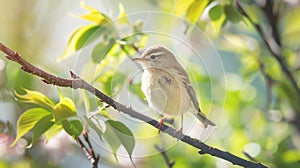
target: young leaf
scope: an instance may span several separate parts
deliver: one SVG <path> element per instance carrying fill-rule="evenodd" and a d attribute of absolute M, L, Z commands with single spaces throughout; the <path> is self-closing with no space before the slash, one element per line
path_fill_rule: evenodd
<path fill-rule="evenodd" d="M 76 110 L 75 104 L 74 103 L 70 98 L 64 97 L 60 100 L 60 102 L 55 105 L 53 114 L 54 116 L 55 122 L 58 122 L 77 115 Z"/>
<path fill-rule="evenodd" d="M 109 42 L 101 42 L 97 44 L 94 48 L 92 52 L 92 58 L 93 62 L 98 63 L 105 58 L 105 57 L 109 51 L 113 46 L 115 44 L 115 40 L 114 39 L 110 39 Z"/>
<path fill-rule="evenodd" d="M 106 127 L 106 131 L 104 132 L 103 137 L 110 147 L 117 162 L 118 162 L 118 158 L 117 157 L 116 152 L 121 145 L 121 143 L 119 139 L 118 138 L 118 137 L 114 131 L 114 130 L 110 125 L 108 122 L 105 122 Z"/>
<path fill-rule="evenodd" d="M 15 91 L 15 94 L 18 99 L 20 102 L 31 103 L 38 105 L 39 105 L 48 109 L 51 110 L 54 108 L 55 104 L 54 102 L 43 94 L 39 92 L 35 91 L 31 91 L 31 90 L 24 89 L 24 91 L 27 93 L 23 95 L 19 94 Z"/>
<path fill-rule="evenodd" d="M 92 120 L 93 119 L 87 118 L 89 117 L 84 116 L 85 121 L 89 124 L 87 125 L 92 128 L 97 134 L 100 139 L 101 140 L 102 140 L 103 132 L 103 131 L 100 125 L 96 125 Z"/>
<path fill-rule="evenodd" d="M 48 141 L 56 135 L 62 130 L 62 125 L 60 124 L 54 124 L 45 132 L 45 136 L 47 140 Z"/>
<path fill-rule="evenodd" d="M 111 22 L 110 18 L 108 17 L 107 16 L 96 9 L 90 6 L 86 5 L 84 0 L 82 0 L 81 3 L 82 8 L 83 8 L 89 12 L 88 14 L 81 15 L 80 18 L 96 23 L 99 25 L 104 25 L 109 22 Z"/>
<path fill-rule="evenodd" d="M 51 116 L 52 118 L 52 113 L 49 111 L 45 109 L 41 108 L 33 108 L 24 112 L 19 118 L 17 124 L 17 136 L 15 140 L 11 145 L 12 146 L 14 146 L 19 139 L 24 135 L 34 128 L 39 121 L 48 116 Z"/>
<path fill-rule="evenodd" d="M 189 8 L 194 1 L 195 0 L 176 0 L 176 2 L 174 6 L 173 12 L 174 14 L 184 16 L 182 15 L 186 14 L 187 9 Z"/>
<path fill-rule="evenodd" d="M 126 77 L 126 75 L 121 73 L 119 73 L 107 72 L 107 73 L 98 79 L 102 84 L 103 82 L 103 91 L 110 96 L 117 91 L 122 87 L 125 81 Z"/>
<path fill-rule="evenodd" d="M 42 134 L 43 134 L 54 124 L 52 120 L 52 115 L 48 115 L 44 117 L 37 122 L 35 126 L 32 130 L 33 135 L 31 144 L 35 144 L 38 139 L 39 139 Z"/>
<path fill-rule="evenodd" d="M 83 128 L 81 122 L 78 120 L 73 120 L 67 121 L 69 120 L 63 120 L 62 123 L 63 129 L 71 136 L 75 139 L 79 137 L 83 130 Z"/>
<path fill-rule="evenodd" d="M 221 28 L 223 25 L 226 18 L 226 15 L 224 13 L 224 7 L 220 5 L 215 5 L 217 6 L 212 7 L 209 12 L 209 15 L 215 28 L 216 32 L 217 35 L 220 32 Z"/>
<path fill-rule="evenodd" d="M 148 37 L 147 35 L 140 32 L 137 32 L 136 34 L 129 36 L 126 37 L 119 40 L 118 42 L 126 52 L 125 54 L 127 54 L 131 55 L 135 53 L 136 53 L 136 48 L 144 48 L 146 43 L 148 39 Z M 134 29 L 141 29 L 139 28 L 138 28 L 134 26 Z M 141 30 L 133 30 L 136 31 L 143 31 Z"/>
<path fill-rule="evenodd" d="M 217 5 L 213 7 L 209 10 L 209 16 L 211 20 L 215 21 L 219 19 L 222 15 L 224 11 L 223 8 L 223 6 L 219 5 Z"/>
<path fill-rule="evenodd" d="M 69 39 L 67 47 L 64 52 L 58 59 L 58 61 L 61 61 L 67 58 L 76 51 L 89 44 L 96 39 L 101 35 L 101 31 L 98 31 L 102 28 L 101 26 L 92 24 L 93 25 L 88 25 L 81 27 L 74 32 L 73 33 Z"/>
<path fill-rule="evenodd" d="M 135 145 L 135 141 L 134 137 L 132 133 L 128 127 L 122 123 L 118 121 L 111 120 L 107 120 L 105 123 L 107 129 L 105 133 L 108 131 L 110 131 L 109 133 L 115 135 L 111 135 L 117 137 L 117 138 L 119 141 L 124 147 L 128 153 L 130 157 L 133 151 Z M 118 144 L 119 143 L 115 142 L 116 143 L 114 147 L 116 148 Z M 108 139 L 108 141 L 110 141 L 113 139 Z M 114 141 L 116 141 L 115 139 Z M 107 142 L 109 143 L 111 142 Z"/>
<path fill-rule="evenodd" d="M 226 16 L 228 20 L 234 23 L 236 23 L 242 20 L 243 18 L 239 12 L 234 8 L 232 4 L 228 4 L 230 5 L 225 5 L 224 10 Z"/>
<path fill-rule="evenodd" d="M 124 7 L 120 2 L 119 7 L 119 11 L 120 11 L 117 21 L 119 24 L 129 24 L 129 19 L 128 21 L 127 15 L 124 9 Z"/>
<path fill-rule="evenodd" d="M 192 24 L 195 24 L 196 22 L 199 18 L 203 12 L 205 8 L 209 3 L 209 0 L 194 0 L 194 1 L 189 7 L 187 11 L 186 18 L 187 16 L 187 20 Z"/>

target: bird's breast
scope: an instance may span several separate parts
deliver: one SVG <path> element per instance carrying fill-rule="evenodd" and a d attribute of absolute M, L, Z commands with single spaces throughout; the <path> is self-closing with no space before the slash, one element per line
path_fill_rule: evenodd
<path fill-rule="evenodd" d="M 146 97 L 148 104 L 153 108 L 160 113 L 164 113 L 172 115 L 176 115 L 183 112 L 186 112 L 190 105 L 190 98 L 180 79 L 181 78 L 176 78 L 176 74 L 171 74 L 173 73 L 160 70 L 145 70 L 142 76 L 142 90 Z"/>

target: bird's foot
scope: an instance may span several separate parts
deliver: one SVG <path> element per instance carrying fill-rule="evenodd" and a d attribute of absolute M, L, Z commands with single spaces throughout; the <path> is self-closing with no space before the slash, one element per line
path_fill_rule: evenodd
<path fill-rule="evenodd" d="M 160 130 L 161 132 L 164 124 L 164 120 L 165 122 L 166 117 L 164 117 L 162 118 L 161 119 L 158 123 L 157 125 L 158 127 L 158 134 L 160 134 Z"/>

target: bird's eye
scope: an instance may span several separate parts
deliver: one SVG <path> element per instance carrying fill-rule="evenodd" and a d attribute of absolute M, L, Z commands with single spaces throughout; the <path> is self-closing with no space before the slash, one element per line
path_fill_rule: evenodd
<path fill-rule="evenodd" d="M 151 55 L 150 58 L 152 60 L 156 60 L 157 59 L 157 55 Z"/>

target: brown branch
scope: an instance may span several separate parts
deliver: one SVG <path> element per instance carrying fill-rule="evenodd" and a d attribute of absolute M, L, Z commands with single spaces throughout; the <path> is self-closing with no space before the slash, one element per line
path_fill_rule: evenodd
<path fill-rule="evenodd" d="M 177 130 L 169 126 L 165 125 L 160 125 L 158 121 L 157 121 L 152 118 L 137 112 L 131 108 L 123 105 L 115 101 L 77 76 L 74 73 L 70 72 L 72 79 L 68 79 L 57 77 L 42 70 L 34 66 L 26 61 L 17 53 L 13 51 L 1 43 L 0 44 L 0 50 L 7 54 L 7 58 L 11 60 L 20 64 L 23 70 L 34 75 L 41 77 L 43 81 L 49 84 L 76 89 L 80 88 L 88 91 L 99 98 L 101 101 L 105 102 L 112 107 L 117 110 L 132 117 L 143 121 L 149 124 L 167 134 L 175 138 L 200 150 L 199 154 L 208 154 L 228 161 L 235 165 L 239 165 L 244 167 L 259 168 L 265 168 L 267 167 L 260 163 L 251 162 L 227 152 L 221 150 L 210 146 L 204 143 L 197 139 L 191 138 L 191 137 L 178 132 Z"/>
<path fill-rule="evenodd" d="M 278 23 L 278 12 L 276 11 L 274 11 L 274 1 L 272 0 L 266 0 L 265 4 L 262 8 L 270 24 L 270 26 L 272 30 L 272 35 L 274 38 L 274 39 L 278 45 L 279 46 L 281 46 L 281 40 L 278 29 L 277 25 Z"/>
<path fill-rule="evenodd" d="M 94 150 L 90 142 L 88 136 L 88 134 L 85 130 L 83 133 L 83 136 L 85 140 L 88 145 L 88 147 L 86 147 L 82 141 L 78 136 L 77 141 L 82 149 L 86 155 L 92 166 L 92 168 L 98 168 L 98 164 L 100 157 L 94 153 Z"/>
<path fill-rule="evenodd" d="M 83 134 L 83 136 L 88 145 L 89 149 L 89 154 L 90 154 L 88 158 L 89 159 L 91 163 L 93 168 L 97 168 L 98 167 L 98 163 L 100 158 L 100 156 L 95 154 L 94 149 L 90 141 L 88 136 L 88 132 L 86 131 L 84 131 Z"/>

